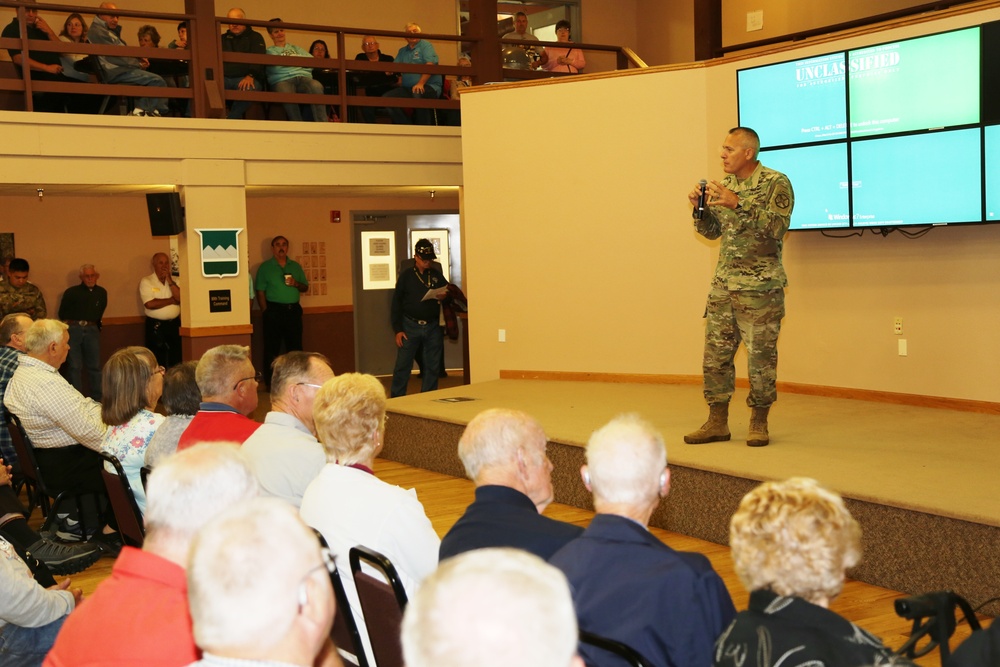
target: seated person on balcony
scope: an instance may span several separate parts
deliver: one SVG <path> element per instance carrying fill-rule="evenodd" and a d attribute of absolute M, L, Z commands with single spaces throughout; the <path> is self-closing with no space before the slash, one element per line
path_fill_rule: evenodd
<path fill-rule="evenodd" d="M 442 88 L 442 76 L 425 73 L 408 72 L 402 74 L 401 85 L 386 92 L 384 97 L 439 99 Z M 437 65 L 439 61 L 433 46 L 427 41 L 420 38 L 421 27 L 415 23 L 409 23 L 404 30 L 413 36 L 406 38 L 407 45 L 400 48 L 394 62 L 398 63 L 418 65 Z M 423 125 L 432 125 L 434 116 L 431 109 L 415 109 L 412 123 Z M 390 116 L 395 124 L 409 124 L 411 123 L 401 107 L 389 107 Z"/>
<path fill-rule="evenodd" d="M 224 84 L 226 90 L 255 91 L 263 91 L 264 66 L 260 64 L 225 62 L 224 67 Z M 266 48 L 263 37 L 250 26 L 230 23 L 228 31 L 222 35 L 222 48 L 223 52 L 266 54 Z M 233 102 L 227 118 L 243 118 L 250 105 L 249 101 L 238 100 Z M 227 14 L 228 19 L 246 19 L 245 12 L 239 8 L 232 8 Z"/>
<path fill-rule="evenodd" d="M 151 48 L 159 48 L 159 43 L 161 38 L 155 26 L 149 24 L 145 24 L 139 28 L 137 34 L 138 44 L 140 47 Z"/>
<path fill-rule="evenodd" d="M 278 93 L 302 93 L 323 94 L 323 84 L 313 78 L 311 68 L 305 67 L 267 65 L 266 71 L 269 88 Z M 274 44 L 266 50 L 269 55 L 311 57 L 302 47 L 287 43 L 284 27 L 267 27 L 268 32 Z M 312 120 L 325 123 L 328 119 L 325 104 L 310 104 L 312 112 Z M 302 116 L 297 103 L 282 103 L 288 120 L 301 121 Z M 271 22 L 281 22 L 278 17 Z"/>
<path fill-rule="evenodd" d="M 380 72 L 374 71 L 356 72 L 351 76 L 357 83 L 359 87 L 363 88 L 367 97 L 380 97 L 397 85 L 398 81 L 398 75 L 391 71 Z M 381 53 L 376 36 L 366 35 L 361 39 L 362 51 L 355 56 L 355 60 L 364 61 L 393 63 L 393 59 L 390 55 Z M 365 123 L 375 123 L 376 107 L 361 107 L 361 114 Z"/>
<path fill-rule="evenodd" d="M 446 81 L 445 91 L 442 96 L 442 99 L 459 100 L 459 89 L 472 86 L 472 77 L 468 75 L 455 76 L 453 80 Z M 461 113 L 460 109 L 446 109 L 439 112 L 439 117 L 443 120 L 438 124 L 452 126 L 461 126 Z M 457 60 L 457 65 L 461 67 L 472 67 L 471 58 L 468 54 L 462 53 Z"/>
<path fill-rule="evenodd" d="M 146 70 L 149 65 L 149 60 L 126 56 L 98 56 L 97 61 L 107 83 L 156 87 L 165 87 L 166 83 L 162 77 Z M 121 37 L 121 28 L 118 14 L 102 13 L 95 16 L 88 33 L 88 41 L 93 44 L 127 46 Z M 167 111 L 167 102 L 165 98 L 136 98 L 133 115 L 143 116 L 147 115 L 156 116 L 164 115 Z M 98 8 L 102 10 L 117 10 L 116 4 L 108 2 L 104 2 Z"/>
<path fill-rule="evenodd" d="M 72 79 L 64 75 L 60 54 L 53 52 L 28 52 L 27 62 L 31 72 L 31 78 L 42 81 L 72 82 Z M 75 104 L 77 96 L 61 93 L 45 93 L 33 95 L 34 107 L 35 111 L 62 112 L 68 109 L 73 112 L 83 112 Z M 38 16 L 38 10 L 32 7 L 25 7 L 27 39 L 35 40 L 61 41 L 44 19 Z M 20 24 L 17 16 L 3 28 L 0 37 L 20 39 Z M 22 63 L 22 50 L 8 49 L 11 60 L 16 66 L 20 76 Z"/>
<path fill-rule="evenodd" d="M 312 77 L 321 83 L 325 94 L 336 95 L 339 90 L 338 73 L 337 69 L 314 67 L 312 70 Z M 331 58 L 328 47 L 325 41 L 317 39 L 310 46 L 309 53 L 315 58 Z M 336 122 L 340 121 L 336 108 L 329 105 L 327 105 L 328 114 L 330 119 Z"/>
<path fill-rule="evenodd" d="M 59 34 L 60 39 L 65 42 L 76 43 L 82 43 L 87 41 L 87 25 L 82 15 L 78 13 L 72 13 L 66 19 L 62 30 Z M 75 70 L 75 64 L 87 57 L 82 54 L 61 54 L 60 59 L 63 69 L 63 75 L 72 79 L 85 82 L 89 81 L 89 74 Z"/>
<path fill-rule="evenodd" d="M 540 62 L 543 69 L 548 71 L 578 73 L 587 65 L 582 51 L 578 48 L 568 47 L 547 47 L 541 54 Z M 571 27 L 569 21 L 561 20 L 556 23 L 556 32 L 557 42 L 571 43 L 570 37 Z"/>

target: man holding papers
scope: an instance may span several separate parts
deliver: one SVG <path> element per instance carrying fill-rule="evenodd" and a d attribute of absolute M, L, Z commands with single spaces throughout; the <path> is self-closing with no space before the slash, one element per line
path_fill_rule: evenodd
<path fill-rule="evenodd" d="M 440 324 L 440 301 L 446 297 L 448 282 L 441 273 L 431 265 L 436 256 L 431 241 L 421 238 L 415 246 L 414 265 L 412 269 L 401 272 L 397 280 L 392 303 L 391 318 L 398 350 L 391 388 L 391 397 L 405 396 L 416 352 L 423 348 L 423 375 L 421 392 L 432 391 L 437 389 L 443 351 L 443 336 Z"/>

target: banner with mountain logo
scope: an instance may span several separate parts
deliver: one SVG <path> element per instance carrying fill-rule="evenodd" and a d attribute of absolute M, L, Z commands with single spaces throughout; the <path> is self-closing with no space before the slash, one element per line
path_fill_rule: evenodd
<path fill-rule="evenodd" d="M 229 277 L 239 275 L 239 253 L 238 238 L 243 229 L 196 229 L 201 239 L 201 253 L 202 275 L 206 277 Z"/>

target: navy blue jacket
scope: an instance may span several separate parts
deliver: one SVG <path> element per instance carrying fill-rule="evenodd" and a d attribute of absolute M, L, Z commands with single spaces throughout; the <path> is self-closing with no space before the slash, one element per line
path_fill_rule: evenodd
<path fill-rule="evenodd" d="M 704 555 L 674 551 L 634 520 L 611 514 L 597 514 L 582 535 L 555 554 L 549 562 L 565 573 L 571 586 L 580 629 L 624 643 L 637 651 L 656 667 L 705 667 L 711 664 L 715 640 L 737 614 L 727 588 Z M 607 666 L 625 663 L 590 645 L 581 645 L 580 652 L 586 663 Z"/>
<path fill-rule="evenodd" d="M 475 500 L 442 540 L 439 552 L 439 561 L 475 549 L 493 547 L 514 547 L 528 551 L 546 560 L 566 544 L 583 533 L 583 529 L 575 525 L 555 520 L 539 514 L 533 502 L 524 494 L 507 486 L 487 485 L 476 488 Z"/>

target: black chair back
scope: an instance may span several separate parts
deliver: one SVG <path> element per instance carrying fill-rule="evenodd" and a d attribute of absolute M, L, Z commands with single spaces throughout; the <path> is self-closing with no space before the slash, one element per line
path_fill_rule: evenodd
<path fill-rule="evenodd" d="M 102 452 L 99 454 L 105 463 L 101 470 L 102 476 L 123 543 L 138 548 L 142 548 L 145 533 L 144 520 L 136 501 L 129 482 L 119 460 L 115 456 Z M 109 464 L 113 470 L 108 470 Z"/>
<path fill-rule="evenodd" d="M 152 471 L 152 467 L 143 465 L 140 470 L 140 478 L 144 492 L 147 488 L 147 481 L 149 476 Z"/>
<path fill-rule="evenodd" d="M 653 667 L 652 663 L 648 662 L 642 655 L 624 643 L 581 630 L 580 629 L 579 636 L 580 642 L 603 650 L 621 659 L 622 662 L 630 667 Z"/>
<path fill-rule="evenodd" d="M 16 415 L 5 409 L 4 413 L 6 423 L 14 449 L 17 455 L 22 477 L 27 488 L 28 506 L 27 510 L 29 517 L 35 506 L 40 506 L 43 517 L 47 517 L 50 511 L 49 494 L 44 484 L 32 447 L 20 422 Z"/>
<path fill-rule="evenodd" d="M 381 667 L 404 667 L 400 637 L 403 615 L 407 602 L 407 595 L 395 568 L 389 559 L 379 552 L 359 545 L 350 549 L 349 558 L 353 578 L 362 609 L 375 662 Z M 379 571 L 381 578 L 362 571 L 362 562 Z"/>

